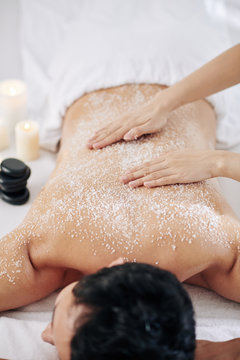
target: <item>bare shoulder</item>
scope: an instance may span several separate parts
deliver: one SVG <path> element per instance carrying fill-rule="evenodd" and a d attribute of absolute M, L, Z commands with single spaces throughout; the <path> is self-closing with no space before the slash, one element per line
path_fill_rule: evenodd
<path fill-rule="evenodd" d="M 220 293 L 217 284 L 221 282 L 223 278 L 229 276 L 237 266 L 238 252 L 238 243 L 237 241 L 240 225 L 236 220 L 228 216 L 222 215 L 219 217 L 218 230 L 218 237 L 216 237 L 216 231 L 211 231 L 211 228 L 205 231 L 200 231 L 200 223 L 204 221 L 207 223 L 207 219 L 201 219 L 200 217 L 198 222 L 193 222 L 188 225 L 192 228 L 186 231 L 185 226 L 178 222 L 172 225 L 172 230 L 176 237 L 174 242 L 169 247 L 170 241 L 166 241 L 166 245 L 162 246 L 159 251 L 159 265 L 174 273 L 178 277 L 180 281 L 185 281 L 194 284 L 210 288 Z"/>
<path fill-rule="evenodd" d="M 207 283 L 210 288 L 219 294 L 227 298 L 240 303 L 240 234 L 240 222 L 234 218 L 226 217 L 223 221 L 223 229 L 226 235 L 227 241 L 224 245 L 218 246 L 218 258 L 214 266 L 207 268 L 203 274 L 204 279 Z"/>

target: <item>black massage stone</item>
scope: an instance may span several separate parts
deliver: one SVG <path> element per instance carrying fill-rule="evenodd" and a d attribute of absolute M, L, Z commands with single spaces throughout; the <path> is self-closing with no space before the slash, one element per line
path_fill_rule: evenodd
<path fill-rule="evenodd" d="M 1 194 L 2 200 L 3 200 L 8 203 L 14 205 L 22 205 L 24 204 L 28 201 L 30 194 L 29 195 L 29 191 L 26 187 L 25 189 L 14 193 L 8 193 L 2 192 Z"/>
<path fill-rule="evenodd" d="M 31 173 L 30 168 L 26 166 L 25 173 L 17 178 L 18 177 L 12 177 L 3 172 L 1 172 L 0 177 L 0 184 L 2 184 L 6 186 L 17 185 L 15 184 L 21 183 L 25 181 L 29 178 Z"/>
<path fill-rule="evenodd" d="M 28 200 L 30 195 L 29 191 L 26 187 L 28 178 L 30 177 L 31 171 L 29 167 L 21 161 L 17 159 L 12 158 L 8 158 L 3 161 L 0 165 L 0 197 L 6 202 L 13 205 L 21 205 L 25 204 Z"/>
<path fill-rule="evenodd" d="M 9 158 L 2 161 L 0 171 L 0 195 L 3 200 L 8 203 L 14 205 L 20 205 L 25 204 L 28 200 L 30 195 L 29 191 L 26 187 L 27 183 L 27 179 L 30 177 L 31 171 L 29 167 L 21 161 L 13 158 Z"/>
<path fill-rule="evenodd" d="M 27 185 L 27 181 L 24 181 L 15 185 L 10 185 L 0 184 L 0 190 L 2 190 L 4 192 L 11 193 L 9 192 L 13 193 L 11 192 L 17 192 L 24 189 Z"/>
<path fill-rule="evenodd" d="M 9 158 L 4 160 L 3 160 L 1 164 L 1 169 L 2 173 L 8 176 L 19 178 L 23 177 L 26 173 L 27 167 L 23 162 L 17 159 L 13 158 Z"/>

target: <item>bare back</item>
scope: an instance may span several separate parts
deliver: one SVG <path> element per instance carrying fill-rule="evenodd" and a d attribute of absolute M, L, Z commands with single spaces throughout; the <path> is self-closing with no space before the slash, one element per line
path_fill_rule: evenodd
<path fill-rule="evenodd" d="M 202 149 L 215 148 L 215 113 L 207 102 L 201 101 L 185 106 L 172 113 L 164 129 L 158 134 L 144 136 L 138 140 L 130 143 L 120 142 L 101 150 L 87 150 L 86 141 L 94 131 L 121 114 L 136 108 L 156 94 L 160 85 L 127 85 L 89 93 L 71 105 L 65 116 L 60 149 L 55 170 L 37 197 L 22 224 L 0 240 L 0 311 L 31 303 L 49 294 L 58 288 L 78 279 L 82 275 L 93 272 L 122 256 L 127 261 L 139 261 L 157 265 L 175 273 L 179 280 L 213 289 L 220 294 L 236 301 L 240 301 L 239 260 L 239 242 L 240 224 L 232 211 L 220 194 L 216 180 L 193 184 L 169 186 L 148 189 L 144 187 L 132 189 L 121 183 L 119 179 L 127 169 L 151 159 L 166 151 L 186 149 Z"/>
<path fill-rule="evenodd" d="M 159 89 L 159 85 L 125 85 L 120 87 L 97 91 L 83 96 L 68 109 L 65 117 L 60 150 L 56 168 L 48 182 L 36 200 L 27 218 L 31 222 L 35 222 L 35 231 L 38 235 L 37 242 L 37 251 L 36 262 L 40 265 L 45 264 L 78 269 L 85 273 L 93 272 L 120 256 L 124 257 L 126 261 L 141 261 L 159 265 L 175 272 L 181 280 L 185 280 L 210 265 L 211 260 L 201 261 L 202 267 L 197 269 L 188 265 L 189 252 L 213 252 L 220 257 L 224 252 L 226 261 L 233 255 L 229 248 L 229 233 L 226 229 L 226 221 L 232 221 L 234 215 L 220 194 L 216 180 L 186 185 L 165 186 L 151 189 L 142 188 L 132 189 L 120 182 L 119 178 L 127 169 L 157 157 L 162 152 L 185 149 L 200 149 L 215 148 L 215 117 L 213 109 L 206 101 L 200 101 L 183 107 L 173 113 L 163 131 L 157 134 L 145 136 L 138 140 L 130 143 L 120 142 L 101 150 L 91 151 L 86 148 L 86 141 L 94 131 L 121 114 L 137 107 L 152 97 Z"/>

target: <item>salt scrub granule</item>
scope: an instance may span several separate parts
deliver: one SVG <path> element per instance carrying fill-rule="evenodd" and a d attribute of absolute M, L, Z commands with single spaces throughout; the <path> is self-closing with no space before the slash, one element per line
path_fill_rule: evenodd
<path fill-rule="evenodd" d="M 222 202 L 220 196 L 210 181 L 194 184 L 169 186 L 147 189 L 143 187 L 134 189 L 122 184 L 119 179 L 127 170 L 151 160 L 168 151 L 188 149 L 197 149 L 199 137 L 202 133 L 197 120 L 198 114 L 195 104 L 184 106 L 173 112 L 166 125 L 159 133 L 142 137 L 136 141 L 128 142 L 122 141 L 100 150 L 87 150 L 86 145 L 87 140 L 97 130 L 124 113 L 136 109 L 155 95 L 158 90 L 155 86 L 125 85 L 110 93 L 103 90 L 88 95 L 83 106 L 84 110 L 72 124 L 72 135 L 63 139 L 57 167 L 31 208 L 29 218 L 29 224 L 24 224 L 28 237 L 49 238 L 49 244 L 62 241 L 67 242 L 78 251 L 83 245 L 89 250 L 89 256 L 101 256 L 101 254 L 120 255 L 127 261 L 138 261 L 139 258 L 143 259 L 146 252 L 157 255 L 162 247 L 177 254 L 179 244 L 184 243 L 188 246 L 195 242 L 221 244 L 225 247 L 229 247 L 228 234 L 223 231 L 222 225 L 224 216 L 220 215 L 215 211 L 216 203 Z M 1 276 L 10 276 L 9 280 L 14 281 L 18 270 L 21 270 L 21 259 L 16 259 L 13 255 L 10 266 L 1 258 Z M 17 241 L 20 245 L 24 239 L 20 236 Z M 159 259 L 153 257 L 153 262 L 158 263 Z"/>

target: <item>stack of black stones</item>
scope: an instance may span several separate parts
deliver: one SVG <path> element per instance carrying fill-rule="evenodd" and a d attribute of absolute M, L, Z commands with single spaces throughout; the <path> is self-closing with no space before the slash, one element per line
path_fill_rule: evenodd
<path fill-rule="evenodd" d="M 30 176 L 31 172 L 30 168 L 26 164 L 19 160 L 14 158 L 10 158 L 3 160 L 0 166 L 0 195 L 3 200 L 8 203 L 14 205 L 20 205 L 24 204 L 28 201 L 29 197 L 29 191 L 27 188 L 27 181 Z"/>

